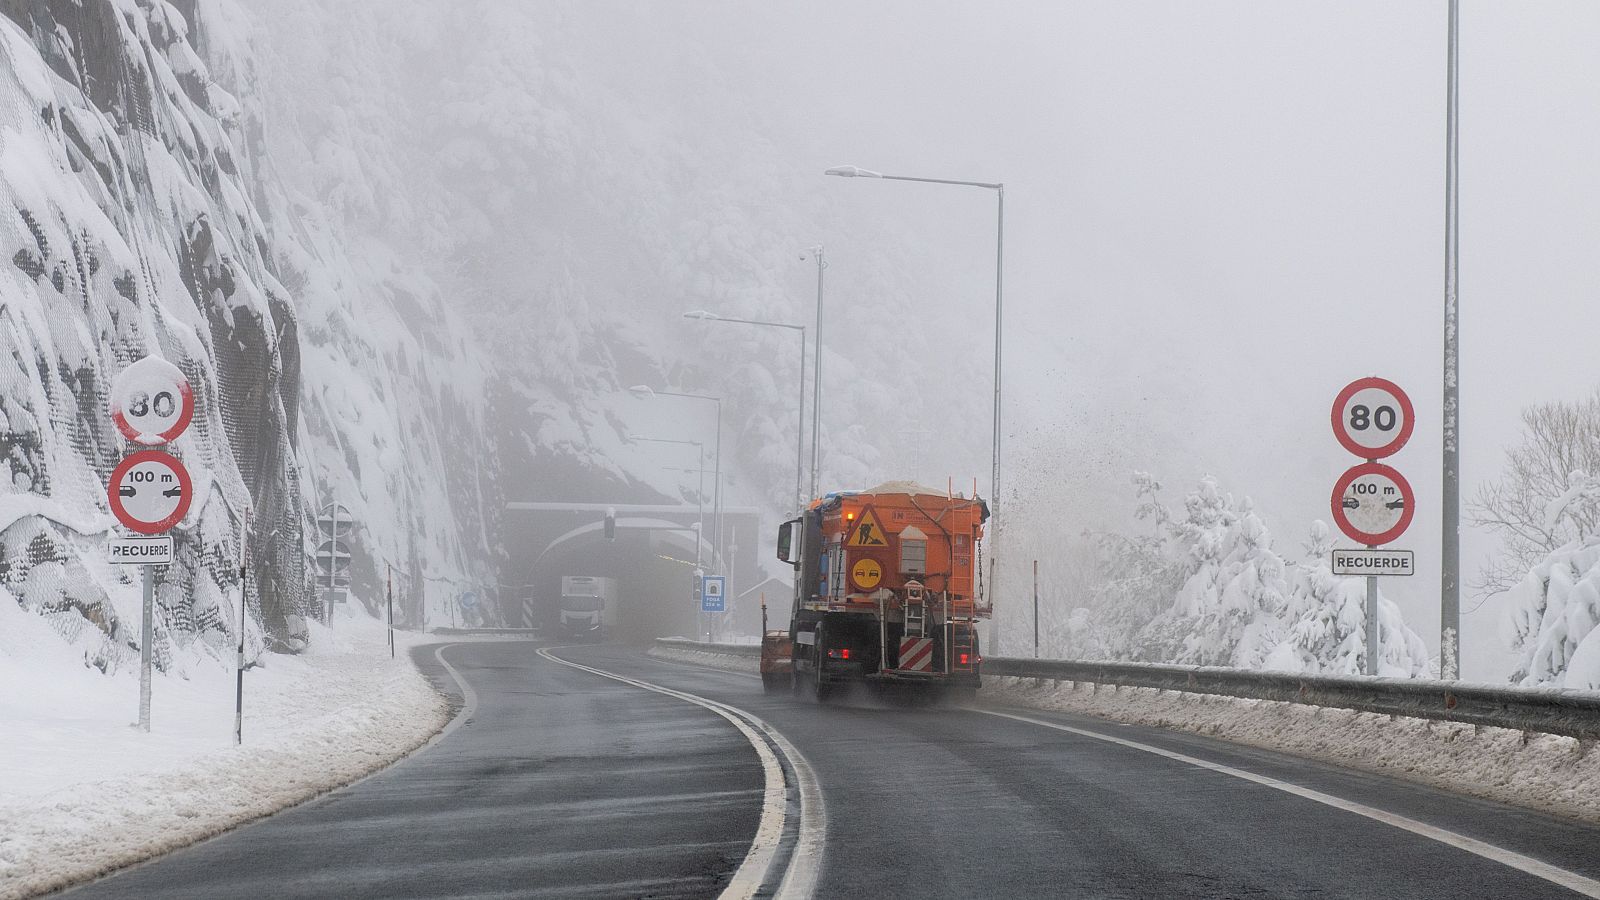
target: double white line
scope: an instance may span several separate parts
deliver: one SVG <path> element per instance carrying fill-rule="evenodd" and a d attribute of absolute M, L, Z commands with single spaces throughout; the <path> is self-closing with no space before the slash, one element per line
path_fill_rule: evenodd
<path fill-rule="evenodd" d="M 751 848 L 718 900 L 746 900 L 760 896 L 788 900 L 809 900 L 814 893 L 824 846 L 825 811 L 818 781 L 804 757 L 786 738 L 757 716 L 717 701 L 566 660 L 541 647 L 537 654 L 555 663 L 692 703 L 717 713 L 737 728 L 755 749 L 764 771 L 763 809 Z M 798 816 L 790 815 L 797 808 Z"/>

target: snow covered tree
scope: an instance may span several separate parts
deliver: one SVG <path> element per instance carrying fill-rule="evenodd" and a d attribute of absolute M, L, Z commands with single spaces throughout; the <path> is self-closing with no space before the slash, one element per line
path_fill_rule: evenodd
<path fill-rule="evenodd" d="M 1526 686 L 1550 685 L 1582 689 L 1600 689 L 1600 601 L 1600 535 L 1592 535 L 1555 549 L 1534 567 L 1510 592 L 1508 619 L 1511 646 L 1521 652 L 1517 667 L 1510 680 Z"/>
<path fill-rule="evenodd" d="M 1262 668 L 1317 674 L 1353 675 L 1365 672 L 1365 586 L 1360 579 L 1335 576 L 1327 562 L 1333 545 L 1328 526 L 1319 520 L 1312 523 L 1308 540 L 1303 544 L 1308 560 L 1291 568 L 1290 588 L 1283 614 L 1283 638 L 1267 656 Z M 1397 606 L 1379 592 L 1380 677 L 1423 677 L 1431 673 L 1427 649 L 1420 636 L 1406 625 Z"/>
<path fill-rule="evenodd" d="M 1168 526 L 1179 546 L 1184 548 L 1186 576 L 1170 608 L 1145 627 L 1138 643 L 1157 660 L 1187 664 L 1259 667 L 1281 635 L 1277 615 L 1284 605 L 1287 589 L 1284 560 L 1272 550 L 1269 532 L 1253 510 L 1248 498 L 1236 504 L 1231 494 L 1222 492 L 1213 478 L 1207 477 L 1185 498 L 1185 515 Z"/>
<path fill-rule="evenodd" d="M 1470 522 L 1499 534 L 1502 544 L 1500 554 L 1482 570 L 1473 586 L 1484 596 L 1509 591 L 1560 547 L 1600 532 L 1600 482 L 1588 473 L 1600 473 L 1600 390 L 1586 399 L 1575 403 L 1558 402 L 1528 406 L 1522 413 L 1525 432 L 1521 443 L 1507 451 L 1507 469 L 1500 480 L 1482 486 L 1468 507 Z"/>

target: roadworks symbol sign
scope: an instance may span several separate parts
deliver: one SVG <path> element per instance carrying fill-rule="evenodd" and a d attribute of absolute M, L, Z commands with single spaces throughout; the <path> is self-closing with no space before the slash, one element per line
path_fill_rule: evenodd
<path fill-rule="evenodd" d="M 880 522 L 873 509 L 869 507 L 862 514 L 861 518 L 848 542 L 848 546 L 859 547 L 884 547 L 888 546 L 884 531 Z"/>

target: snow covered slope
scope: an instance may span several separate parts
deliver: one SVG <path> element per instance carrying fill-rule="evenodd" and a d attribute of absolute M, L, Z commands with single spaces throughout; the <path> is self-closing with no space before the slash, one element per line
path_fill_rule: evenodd
<path fill-rule="evenodd" d="M 433 282 L 359 230 L 334 198 L 298 194 L 280 178 L 263 137 L 268 130 L 244 11 L 226 4 L 143 0 L 91 0 L 81 4 L 0 4 L 0 248 L 9 262 L 0 278 L 0 445 L 8 469 L 0 489 L 0 586 L 13 602 L 44 617 L 90 666 L 109 672 L 129 665 L 137 643 L 139 592 L 129 573 L 106 564 L 102 548 L 110 527 L 103 483 L 124 449 L 104 409 L 108 383 L 130 361 L 154 353 L 180 365 L 197 389 L 198 417 L 175 447 L 196 477 L 196 501 L 177 531 L 178 563 L 159 576 L 156 661 L 166 671 L 188 671 L 224 656 L 236 632 L 242 531 L 250 527 L 249 640 L 251 651 L 304 648 L 316 606 L 306 560 L 316 541 L 310 510 L 335 496 L 356 514 L 356 594 L 375 599 L 392 564 L 402 620 L 420 621 L 424 602 L 442 605 L 492 577 L 493 451 L 485 436 L 482 369 Z"/>

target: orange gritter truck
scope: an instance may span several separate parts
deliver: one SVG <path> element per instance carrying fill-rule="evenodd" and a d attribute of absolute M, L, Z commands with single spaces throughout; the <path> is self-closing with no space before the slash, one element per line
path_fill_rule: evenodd
<path fill-rule="evenodd" d="M 788 630 L 764 631 L 760 672 L 767 692 L 789 689 L 824 700 L 840 686 L 852 683 L 901 684 L 939 692 L 973 692 L 980 683 L 979 620 L 989 617 L 990 610 L 981 600 L 981 539 L 989 513 L 985 501 L 893 481 L 868 491 L 831 493 L 811 503 L 802 516 L 779 526 L 776 556 L 795 567 L 795 591 Z"/>

